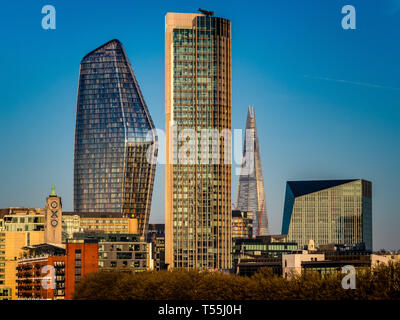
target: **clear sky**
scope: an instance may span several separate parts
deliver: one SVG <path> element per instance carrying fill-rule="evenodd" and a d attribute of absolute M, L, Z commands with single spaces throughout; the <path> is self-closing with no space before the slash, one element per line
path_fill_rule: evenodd
<path fill-rule="evenodd" d="M 247 105 L 255 105 L 271 233 L 280 233 L 286 180 L 365 178 L 373 182 L 373 218 L 374 248 L 400 249 L 399 183 L 400 179 L 400 0 L 368 1 L 364 0 L 328 1 L 323 0 L 287 1 L 141 1 L 133 0 L 93 1 L 19 0 L 2 3 L 0 21 L 1 46 L 0 55 L 0 130 L 1 142 L 0 171 L 0 207 L 18 206 L 43 207 L 51 185 L 55 183 L 57 193 L 62 196 L 64 210 L 73 210 L 73 161 L 75 114 L 80 61 L 85 54 L 111 39 L 118 38 L 124 45 L 156 126 L 164 129 L 164 17 L 167 12 L 195 12 L 199 7 L 215 11 L 215 15 L 230 19 L 232 24 L 232 128 L 244 128 Z M 158 166 L 150 221 L 155 223 L 164 221 L 164 166 Z M 356 30 L 343 30 L 341 26 L 341 7 L 351 3 L 356 9 Z M 51 3 L 56 9 L 56 30 L 44 30 L 41 26 L 41 7 Z M 233 200 L 236 201 L 237 178 L 233 176 Z"/>

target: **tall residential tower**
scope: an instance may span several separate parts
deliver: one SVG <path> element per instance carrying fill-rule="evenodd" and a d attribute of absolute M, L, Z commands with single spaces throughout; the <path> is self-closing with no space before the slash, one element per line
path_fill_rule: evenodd
<path fill-rule="evenodd" d="M 253 107 L 252 113 L 250 107 L 248 109 L 246 125 L 246 131 L 243 154 L 243 165 L 241 169 L 241 173 L 239 180 L 237 203 L 237 209 L 243 212 L 253 212 L 254 216 L 253 227 L 253 236 L 264 236 L 269 234 L 267 211 L 263 177 L 261 159 L 260 148 L 257 131 L 255 114 Z"/>
<path fill-rule="evenodd" d="M 165 103 L 166 153 L 167 157 L 165 191 L 166 255 L 166 263 L 171 267 L 211 269 L 226 269 L 231 267 L 231 147 L 231 26 L 229 20 L 208 15 L 179 13 L 167 13 L 165 35 Z M 203 132 L 214 132 L 221 145 L 203 148 L 209 139 L 204 137 Z"/>
<path fill-rule="evenodd" d="M 157 138 L 153 132 L 154 126 L 137 81 L 122 44 L 117 40 L 111 40 L 88 54 L 82 59 L 80 71 L 76 123 L 75 142 L 74 175 L 74 212 L 102 212 L 113 213 L 116 217 L 125 216 L 137 219 L 137 233 L 145 234 L 147 228 L 150 212 L 155 170 L 153 154 L 147 152 Z"/>

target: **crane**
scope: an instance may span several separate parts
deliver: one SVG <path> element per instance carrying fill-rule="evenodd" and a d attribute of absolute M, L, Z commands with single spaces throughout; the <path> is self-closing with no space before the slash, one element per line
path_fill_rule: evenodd
<path fill-rule="evenodd" d="M 214 11 L 208 11 L 200 8 L 197 10 L 207 16 L 212 16 L 214 15 Z"/>

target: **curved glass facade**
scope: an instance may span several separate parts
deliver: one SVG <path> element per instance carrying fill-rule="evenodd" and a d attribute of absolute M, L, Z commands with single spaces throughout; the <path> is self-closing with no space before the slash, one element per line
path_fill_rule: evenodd
<path fill-rule="evenodd" d="M 138 233 L 146 233 L 150 212 L 155 170 L 154 155 L 150 155 L 152 162 L 147 160 L 147 151 L 157 138 L 153 132 L 154 126 L 136 79 L 122 44 L 117 40 L 112 40 L 86 55 L 81 62 L 77 107 L 75 142 L 74 175 L 74 212 L 104 212 L 113 213 L 117 216 L 125 216 L 138 219 Z"/>

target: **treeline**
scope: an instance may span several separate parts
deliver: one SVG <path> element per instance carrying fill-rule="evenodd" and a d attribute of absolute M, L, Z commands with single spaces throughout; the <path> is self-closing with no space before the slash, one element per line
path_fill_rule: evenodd
<path fill-rule="evenodd" d="M 351 299 L 400 299 L 400 263 L 386 265 L 381 265 L 370 270 L 358 270 L 356 278 L 356 289 L 343 289 L 342 284 L 343 274 L 337 273 L 321 276 L 317 273 L 310 273 L 296 276 L 289 280 L 273 274 L 267 269 L 262 269 L 252 277 L 243 277 L 234 275 L 212 272 L 201 272 L 194 270 L 154 271 L 135 273 L 112 271 L 100 271 L 96 273 L 88 274 L 76 288 L 74 298 L 85 300 L 181 300 L 297 300 L 301 299 L 324 300 Z"/>

